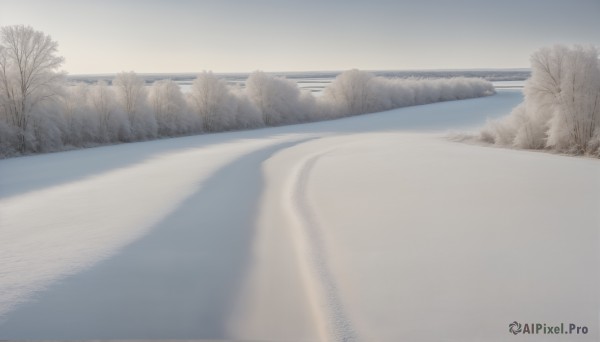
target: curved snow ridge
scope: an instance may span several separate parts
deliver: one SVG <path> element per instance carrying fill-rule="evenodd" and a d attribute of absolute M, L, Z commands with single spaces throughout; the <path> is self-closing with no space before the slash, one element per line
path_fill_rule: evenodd
<path fill-rule="evenodd" d="M 81 271 L 115 254 L 122 248 L 145 234 L 158 222 L 172 212 L 201 186 L 204 181 L 224 166 L 253 151 L 275 144 L 279 141 L 293 141 L 298 138 L 292 135 L 277 139 L 264 139 L 222 144 L 180 152 L 165 154 L 142 163 L 73 182 L 7 198 L 0 198 L 0 238 L 2 242 L 0 250 L 0 317 L 30 299 L 53 283 L 67 276 Z"/>
<path fill-rule="evenodd" d="M 354 341 L 358 339 L 356 333 L 339 296 L 336 282 L 327 262 L 326 245 L 321 232 L 323 228 L 320 224 L 312 208 L 307 196 L 307 186 L 309 182 L 311 172 L 318 161 L 322 156 L 332 151 L 332 149 L 327 150 L 310 156 L 299 165 L 293 178 L 291 197 L 292 211 L 298 223 L 297 232 L 301 241 L 300 252 L 304 254 L 305 268 L 305 276 L 309 277 L 306 283 L 313 288 L 308 291 L 313 296 L 312 300 L 320 320 L 322 336 L 323 340 L 348 341 Z"/>

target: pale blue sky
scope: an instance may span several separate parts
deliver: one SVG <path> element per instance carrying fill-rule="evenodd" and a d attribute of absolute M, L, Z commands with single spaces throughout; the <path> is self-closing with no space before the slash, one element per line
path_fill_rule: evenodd
<path fill-rule="evenodd" d="M 60 45 L 60 54 L 66 58 L 64 69 L 72 74 L 89 73 L 109 73 L 132 70 L 139 72 L 193 72 L 207 70 L 218 72 L 241 72 L 259 69 L 267 71 L 339 70 L 354 68 L 375 70 L 390 69 L 507 68 L 528 67 L 529 55 L 540 46 L 556 43 L 578 43 L 600 45 L 600 0 L 425 0 L 315 1 L 311 0 L 281 1 L 224 0 L 204 1 L 132 1 L 0 0 L 0 25 L 26 24 L 51 35 Z"/>

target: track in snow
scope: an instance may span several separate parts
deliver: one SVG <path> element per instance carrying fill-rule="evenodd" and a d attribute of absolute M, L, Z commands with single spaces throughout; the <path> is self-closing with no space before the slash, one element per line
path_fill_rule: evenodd
<path fill-rule="evenodd" d="M 357 337 L 350 319 L 345 311 L 344 306 L 340 298 L 334 277 L 330 270 L 327 262 L 326 245 L 323 240 L 322 231 L 325 227 L 321 227 L 317 218 L 311 207 L 307 192 L 307 186 L 309 182 L 311 171 L 320 158 L 328 152 L 324 152 L 312 156 L 303 162 L 298 171 L 292 197 L 298 220 L 302 231 L 299 235 L 304 236 L 305 256 L 308 260 L 309 267 L 308 274 L 314 278 L 307 282 L 316 288 L 312 292 L 318 296 L 316 305 L 322 310 L 325 327 L 325 339 L 339 341 L 356 341 Z"/>

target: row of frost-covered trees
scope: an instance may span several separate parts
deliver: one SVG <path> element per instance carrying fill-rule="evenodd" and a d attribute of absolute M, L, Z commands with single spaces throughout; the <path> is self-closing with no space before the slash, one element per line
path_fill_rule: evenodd
<path fill-rule="evenodd" d="M 600 65 L 597 48 L 578 46 L 571 48 L 561 45 L 551 47 L 543 48 L 534 53 L 531 58 L 532 77 L 526 82 L 524 90 L 525 100 L 507 117 L 490 123 L 481 131 L 480 138 L 485 141 L 499 145 L 530 149 L 548 149 L 566 153 L 594 155 L 600 157 Z"/>
<path fill-rule="evenodd" d="M 461 78 L 429 80 L 380 78 L 364 71 L 352 70 L 342 73 L 325 89 L 323 96 L 315 97 L 309 92 L 300 90 L 294 81 L 257 71 L 248 76 L 244 87 L 231 85 L 209 72 L 202 72 L 194 81 L 190 92 L 185 95 L 173 80 L 160 80 L 147 87 L 143 79 L 132 72 L 118 74 L 110 85 L 104 80 L 91 85 L 84 83 L 70 84 L 59 70 L 64 59 L 57 55 L 57 44 L 48 36 L 27 26 L 1 27 L 0 36 L 0 156 L 6 156 L 122 142 L 136 141 L 198 133 L 271 126 L 328 119 L 379 111 L 405 106 L 491 95 L 494 91 L 491 83 L 484 80 Z"/>

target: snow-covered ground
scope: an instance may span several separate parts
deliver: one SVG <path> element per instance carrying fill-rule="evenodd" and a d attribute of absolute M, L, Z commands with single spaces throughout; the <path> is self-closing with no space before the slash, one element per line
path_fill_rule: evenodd
<path fill-rule="evenodd" d="M 588 335 L 563 335 L 560 340 L 598 341 L 600 270 L 600 162 L 596 160 L 470 145 L 445 140 L 448 131 L 466 131 L 482 125 L 486 119 L 505 115 L 523 99 L 519 89 L 504 89 L 490 97 L 412 107 L 318 123 L 145 142 L 10 159 L 0 161 L 0 339 L 175 339 L 220 338 L 252 340 L 501 341 L 514 338 L 507 328 L 510 322 L 559 324 L 570 323 L 589 327 Z M 526 340 L 548 340 L 551 336 L 529 335 Z"/>

